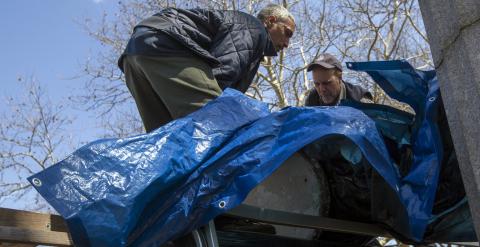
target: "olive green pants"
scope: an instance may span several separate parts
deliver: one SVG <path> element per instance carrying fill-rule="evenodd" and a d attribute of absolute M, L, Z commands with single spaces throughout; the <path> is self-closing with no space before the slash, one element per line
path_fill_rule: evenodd
<path fill-rule="evenodd" d="M 123 66 L 127 85 L 134 99 L 147 132 L 151 131 L 175 119 L 183 117 L 205 105 L 209 101 L 220 95 L 222 91 L 213 75 L 211 67 L 206 63 L 200 59 L 195 57 L 161 57 L 139 56 L 125 56 Z"/>

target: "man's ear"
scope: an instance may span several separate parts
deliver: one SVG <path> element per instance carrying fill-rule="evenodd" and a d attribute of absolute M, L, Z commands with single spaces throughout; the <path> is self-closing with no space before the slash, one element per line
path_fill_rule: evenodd
<path fill-rule="evenodd" d="M 268 16 L 266 20 L 266 24 L 267 28 L 271 28 L 273 24 L 277 21 L 277 18 L 274 16 Z"/>
<path fill-rule="evenodd" d="M 334 70 L 334 75 L 338 77 L 336 78 L 340 78 L 338 79 L 342 80 L 342 75 L 343 73 L 342 72 L 338 70 Z"/>

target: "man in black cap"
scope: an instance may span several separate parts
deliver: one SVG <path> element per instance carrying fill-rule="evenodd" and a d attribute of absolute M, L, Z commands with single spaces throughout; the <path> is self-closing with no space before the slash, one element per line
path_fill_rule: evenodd
<path fill-rule="evenodd" d="M 342 99 L 349 99 L 364 102 L 371 102 L 373 99 L 372 94 L 363 88 L 359 86 L 348 83 L 342 80 L 342 65 L 333 55 L 326 53 L 320 55 L 307 67 L 307 71 L 311 71 L 315 87 L 309 90 L 305 102 L 305 106 L 334 106 L 339 104 Z"/>

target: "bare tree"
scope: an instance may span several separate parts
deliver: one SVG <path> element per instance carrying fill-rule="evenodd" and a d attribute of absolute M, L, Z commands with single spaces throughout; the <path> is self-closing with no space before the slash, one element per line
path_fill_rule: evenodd
<path fill-rule="evenodd" d="M 343 38 L 349 42 L 335 42 L 338 51 L 351 61 L 397 60 L 402 59 L 409 61 L 412 65 L 420 69 L 433 68 L 428 42 L 426 38 L 420 12 L 417 1 L 411 0 L 346 0 L 339 3 L 340 11 L 350 20 L 348 27 L 351 31 Z M 389 104 L 405 110 L 407 106 L 394 101 L 386 96 L 384 92 L 375 84 L 362 75 L 352 73 L 353 79 L 373 91 L 374 101 L 378 103 Z"/>
<path fill-rule="evenodd" d="M 288 50 L 280 52 L 278 57 L 265 59 L 249 89 L 247 95 L 266 102 L 276 109 L 291 105 L 296 106 L 302 105 L 307 90 L 313 86 L 305 68 L 315 57 L 324 52 L 332 53 L 343 61 L 360 61 L 406 59 L 418 68 L 431 68 L 432 62 L 417 1 L 413 0 L 346 0 L 342 1 L 324 0 L 320 1 L 302 0 L 276 1 L 290 10 L 295 15 L 297 28 Z M 78 99 L 90 109 L 95 109 L 107 115 L 111 112 L 133 103 L 116 62 L 122 52 L 135 25 L 144 18 L 153 14 L 166 7 L 201 8 L 238 10 L 253 14 L 272 1 L 258 0 L 189 0 L 185 1 L 173 0 L 134 0 L 126 2 L 119 2 L 118 12 L 113 16 L 104 15 L 97 23 L 87 20 L 81 24 L 89 34 L 101 43 L 106 48 L 86 63 L 84 71 L 88 79 L 87 85 L 88 93 Z M 393 105 L 402 109 L 409 108 L 386 97 L 384 92 L 363 74 L 346 71 L 345 76 L 347 80 L 356 84 L 360 84 L 373 92 L 376 102 Z M 127 119 L 140 122 L 138 115 Z M 132 123 L 120 124 L 124 126 L 137 125 Z"/>
<path fill-rule="evenodd" d="M 40 171 L 57 162 L 68 139 L 68 135 L 62 134 L 65 127 L 72 122 L 63 113 L 63 105 L 53 105 L 48 96 L 32 76 L 27 82 L 23 78 L 19 78 L 19 83 L 26 89 L 24 98 L 7 98 L 5 103 L 9 107 L 10 111 L 2 113 L 0 124 L 0 204 L 15 204 L 21 202 L 17 207 L 35 210 L 51 210 L 48 205 L 33 189 L 26 178 Z M 11 208 L 15 205 L 7 205 Z"/>
<path fill-rule="evenodd" d="M 100 126 L 102 129 L 103 134 L 99 137 L 106 138 L 122 138 L 129 137 L 136 134 L 144 133 L 144 128 L 142 123 L 139 119 L 137 109 L 132 105 L 128 105 L 121 109 L 117 109 L 108 114 L 100 120 Z"/>

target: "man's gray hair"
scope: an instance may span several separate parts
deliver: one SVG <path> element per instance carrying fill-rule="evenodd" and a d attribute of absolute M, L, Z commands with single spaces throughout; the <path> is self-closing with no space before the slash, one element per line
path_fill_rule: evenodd
<path fill-rule="evenodd" d="M 292 14 L 284 7 L 280 5 L 274 4 L 269 4 L 258 13 L 257 18 L 261 20 L 263 22 L 270 16 L 274 16 L 280 19 L 291 19 L 295 24 L 295 20 Z"/>

